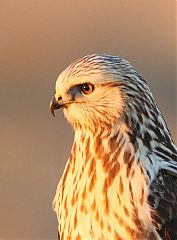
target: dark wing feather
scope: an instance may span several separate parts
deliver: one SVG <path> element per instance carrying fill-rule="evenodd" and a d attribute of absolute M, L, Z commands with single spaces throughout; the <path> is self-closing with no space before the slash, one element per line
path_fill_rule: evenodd
<path fill-rule="evenodd" d="M 177 176 L 172 175 L 166 170 L 161 170 L 156 178 L 152 183 L 150 187 L 150 192 L 148 201 L 152 209 L 152 217 L 154 225 L 156 228 L 159 234 L 163 240 L 177 240 Z"/>

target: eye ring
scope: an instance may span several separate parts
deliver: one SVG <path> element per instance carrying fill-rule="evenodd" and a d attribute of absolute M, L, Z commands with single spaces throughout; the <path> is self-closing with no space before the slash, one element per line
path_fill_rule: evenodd
<path fill-rule="evenodd" d="M 79 84 L 79 88 L 80 92 L 86 95 L 87 95 L 93 92 L 94 88 L 94 87 L 95 86 L 90 83 L 84 83 L 80 85 Z"/>

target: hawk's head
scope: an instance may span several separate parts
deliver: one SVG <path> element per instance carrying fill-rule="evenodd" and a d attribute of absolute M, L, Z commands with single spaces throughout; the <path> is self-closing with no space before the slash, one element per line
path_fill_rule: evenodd
<path fill-rule="evenodd" d="M 85 128 L 94 129 L 101 125 L 113 126 L 120 121 L 132 118 L 135 122 L 139 120 L 137 115 L 140 114 L 143 122 L 143 114 L 146 114 L 150 106 L 155 107 L 153 99 L 149 89 L 145 81 L 133 68 L 127 61 L 115 56 L 94 54 L 86 56 L 72 64 L 61 73 L 58 78 L 56 84 L 56 92 L 50 106 L 53 114 L 55 109 L 62 108 L 67 119 L 75 129 L 79 127 Z"/>

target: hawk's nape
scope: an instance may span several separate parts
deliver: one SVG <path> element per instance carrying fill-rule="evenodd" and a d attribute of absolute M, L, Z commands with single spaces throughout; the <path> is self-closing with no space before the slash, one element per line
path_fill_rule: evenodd
<path fill-rule="evenodd" d="M 56 84 L 56 92 L 50 106 L 53 114 L 56 109 L 62 108 L 65 116 L 74 129 L 75 135 L 71 153 L 62 176 L 59 182 L 53 204 L 58 220 L 58 232 L 61 240 L 72 239 L 89 240 L 93 239 L 144 240 L 177 240 L 177 150 L 162 114 L 157 106 L 150 90 L 146 82 L 127 61 L 115 56 L 94 54 L 83 57 L 72 64 L 59 75 Z"/>

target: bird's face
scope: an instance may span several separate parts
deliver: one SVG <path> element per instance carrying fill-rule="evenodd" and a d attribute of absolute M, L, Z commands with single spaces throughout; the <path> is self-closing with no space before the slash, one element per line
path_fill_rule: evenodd
<path fill-rule="evenodd" d="M 103 71 L 96 70 L 94 71 L 88 71 L 88 65 L 87 67 L 87 71 L 84 72 L 83 67 L 73 66 L 75 67 L 71 66 L 61 73 L 58 78 L 56 84 L 56 92 L 50 106 L 53 114 L 55 109 L 62 108 L 66 117 L 71 124 L 75 128 L 88 128 L 93 130 L 100 125 L 113 125 L 116 120 L 117 122 L 123 112 L 124 106 L 124 97 L 120 88 L 118 79 L 113 78 L 111 74 L 107 74 Z"/>
<path fill-rule="evenodd" d="M 95 55 L 88 55 L 72 64 L 61 73 L 58 78 L 56 84 L 56 92 L 50 106 L 53 115 L 55 109 L 62 108 L 66 117 L 74 128 L 90 129 L 94 131 L 100 126 L 106 127 L 107 126 L 111 127 L 121 123 L 125 122 L 128 127 L 133 127 L 139 120 L 143 126 L 143 124 L 149 125 L 151 118 L 155 123 L 156 114 L 152 114 L 152 110 L 158 113 L 156 106 L 151 93 L 145 81 L 133 68 L 127 61 L 115 56 L 103 55 L 93 54 Z"/>

